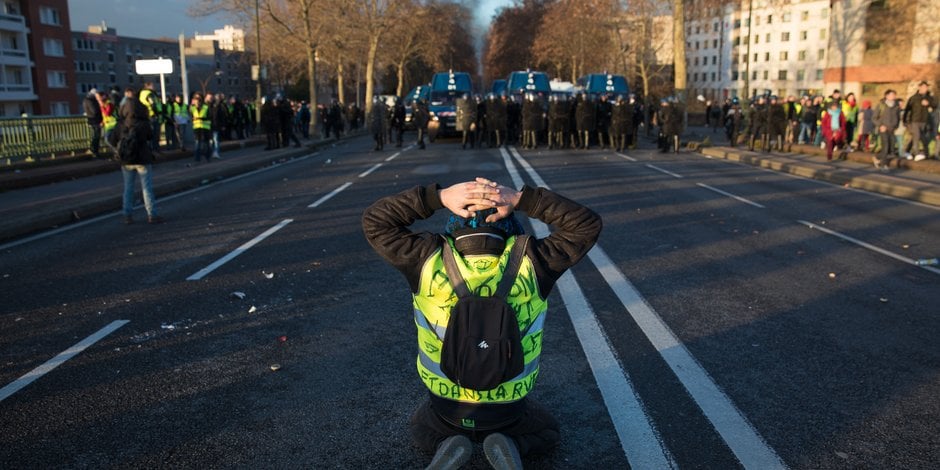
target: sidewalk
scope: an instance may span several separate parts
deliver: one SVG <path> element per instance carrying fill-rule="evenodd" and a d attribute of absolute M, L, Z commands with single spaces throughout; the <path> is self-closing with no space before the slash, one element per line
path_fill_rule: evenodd
<path fill-rule="evenodd" d="M 118 210 L 122 207 L 123 181 L 119 167 L 116 163 L 105 161 L 89 161 L 60 167 L 40 168 L 21 172 L 41 172 L 47 170 L 68 170 L 76 165 L 94 165 L 97 173 L 60 182 L 0 192 L 0 241 L 7 241 L 39 231 L 64 225 Z M 256 146 L 221 152 L 222 159 L 208 163 L 192 164 L 191 157 L 161 162 L 154 166 L 153 185 L 158 201 L 160 197 L 202 185 L 208 182 L 244 173 L 282 161 L 306 155 L 318 148 L 333 144 L 336 140 L 309 141 L 302 148 L 291 147 L 268 151 Z M 137 181 L 136 199 L 140 200 L 139 181 Z M 352 134 L 343 138 L 354 138 L 361 134 Z"/>

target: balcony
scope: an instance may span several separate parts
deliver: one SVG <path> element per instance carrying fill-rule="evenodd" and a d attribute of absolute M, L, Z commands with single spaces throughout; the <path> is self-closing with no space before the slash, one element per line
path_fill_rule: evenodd
<path fill-rule="evenodd" d="M 24 16 L 18 15 L 12 15 L 4 13 L 0 13 L 0 30 L 26 33 L 27 29 Z"/>

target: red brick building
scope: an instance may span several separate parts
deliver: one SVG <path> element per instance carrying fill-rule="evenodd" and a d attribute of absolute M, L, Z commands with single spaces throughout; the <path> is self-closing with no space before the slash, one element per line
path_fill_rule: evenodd
<path fill-rule="evenodd" d="M 32 70 L 33 88 L 38 98 L 33 104 L 32 115 L 57 115 L 80 114 L 81 108 L 75 94 L 76 85 L 68 6 L 67 0 L 19 0 L 20 12 L 25 18 L 28 29 L 27 41 L 30 58 L 34 64 Z"/>

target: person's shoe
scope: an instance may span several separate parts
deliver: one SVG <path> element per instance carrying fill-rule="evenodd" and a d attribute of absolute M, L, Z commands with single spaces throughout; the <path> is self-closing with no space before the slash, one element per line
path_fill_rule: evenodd
<path fill-rule="evenodd" d="M 123 220 L 125 225 L 129 225 L 134 223 L 134 220 L 132 216 L 128 215 L 126 215 Z"/>
<path fill-rule="evenodd" d="M 913 160 L 916 161 L 922 161 L 926 159 L 927 158 L 926 155 L 922 154 L 917 154 L 914 158 Z"/>
<path fill-rule="evenodd" d="M 473 446 L 469 438 L 463 435 L 453 435 L 441 442 L 430 464 L 428 465 L 427 470 L 436 470 L 457 469 L 468 462 L 472 456 Z"/>
<path fill-rule="evenodd" d="M 160 216 L 148 216 L 148 223 L 151 224 L 160 224 L 166 221 L 164 218 Z"/>
<path fill-rule="evenodd" d="M 492 433 L 484 439 L 483 446 L 484 452 L 487 460 L 494 469 L 501 470 L 519 470 L 523 469 L 522 460 L 515 442 L 509 437 L 500 433 Z"/>
<path fill-rule="evenodd" d="M 881 162 L 878 158 L 873 156 L 872 159 L 873 164 L 876 169 L 881 167 Z"/>

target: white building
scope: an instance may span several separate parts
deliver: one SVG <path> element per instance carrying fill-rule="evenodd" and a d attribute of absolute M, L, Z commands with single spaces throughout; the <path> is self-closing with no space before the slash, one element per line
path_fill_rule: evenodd
<path fill-rule="evenodd" d="M 32 72 L 33 63 L 29 53 L 27 34 L 28 30 L 24 16 L 18 9 L 18 5 L 11 2 L 4 2 L 0 7 L 0 117 L 14 117 L 24 113 L 32 111 L 33 103 L 38 97 L 33 87 Z"/>
<path fill-rule="evenodd" d="M 830 0 L 744 0 L 697 19 L 686 21 L 688 86 L 691 96 L 702 94 L 707 98 L 721 100 L 747 93 L 751 95 L 770 93 L 780 96 L 822 93 L 830 30 Z M 753 11 L 748 9 L 749 3 L 753 3 Z"/>
<path fill-rule="evenodd" d="M 245 52 L 245 35 L 244 30 L 235 27 L 231 25 L 226 25 L 221 29 L 216 29 L 212 35 L 205 35 L 195 34 L 195 40 L 199 40 L 218 41 L 220 50 Z"/>

